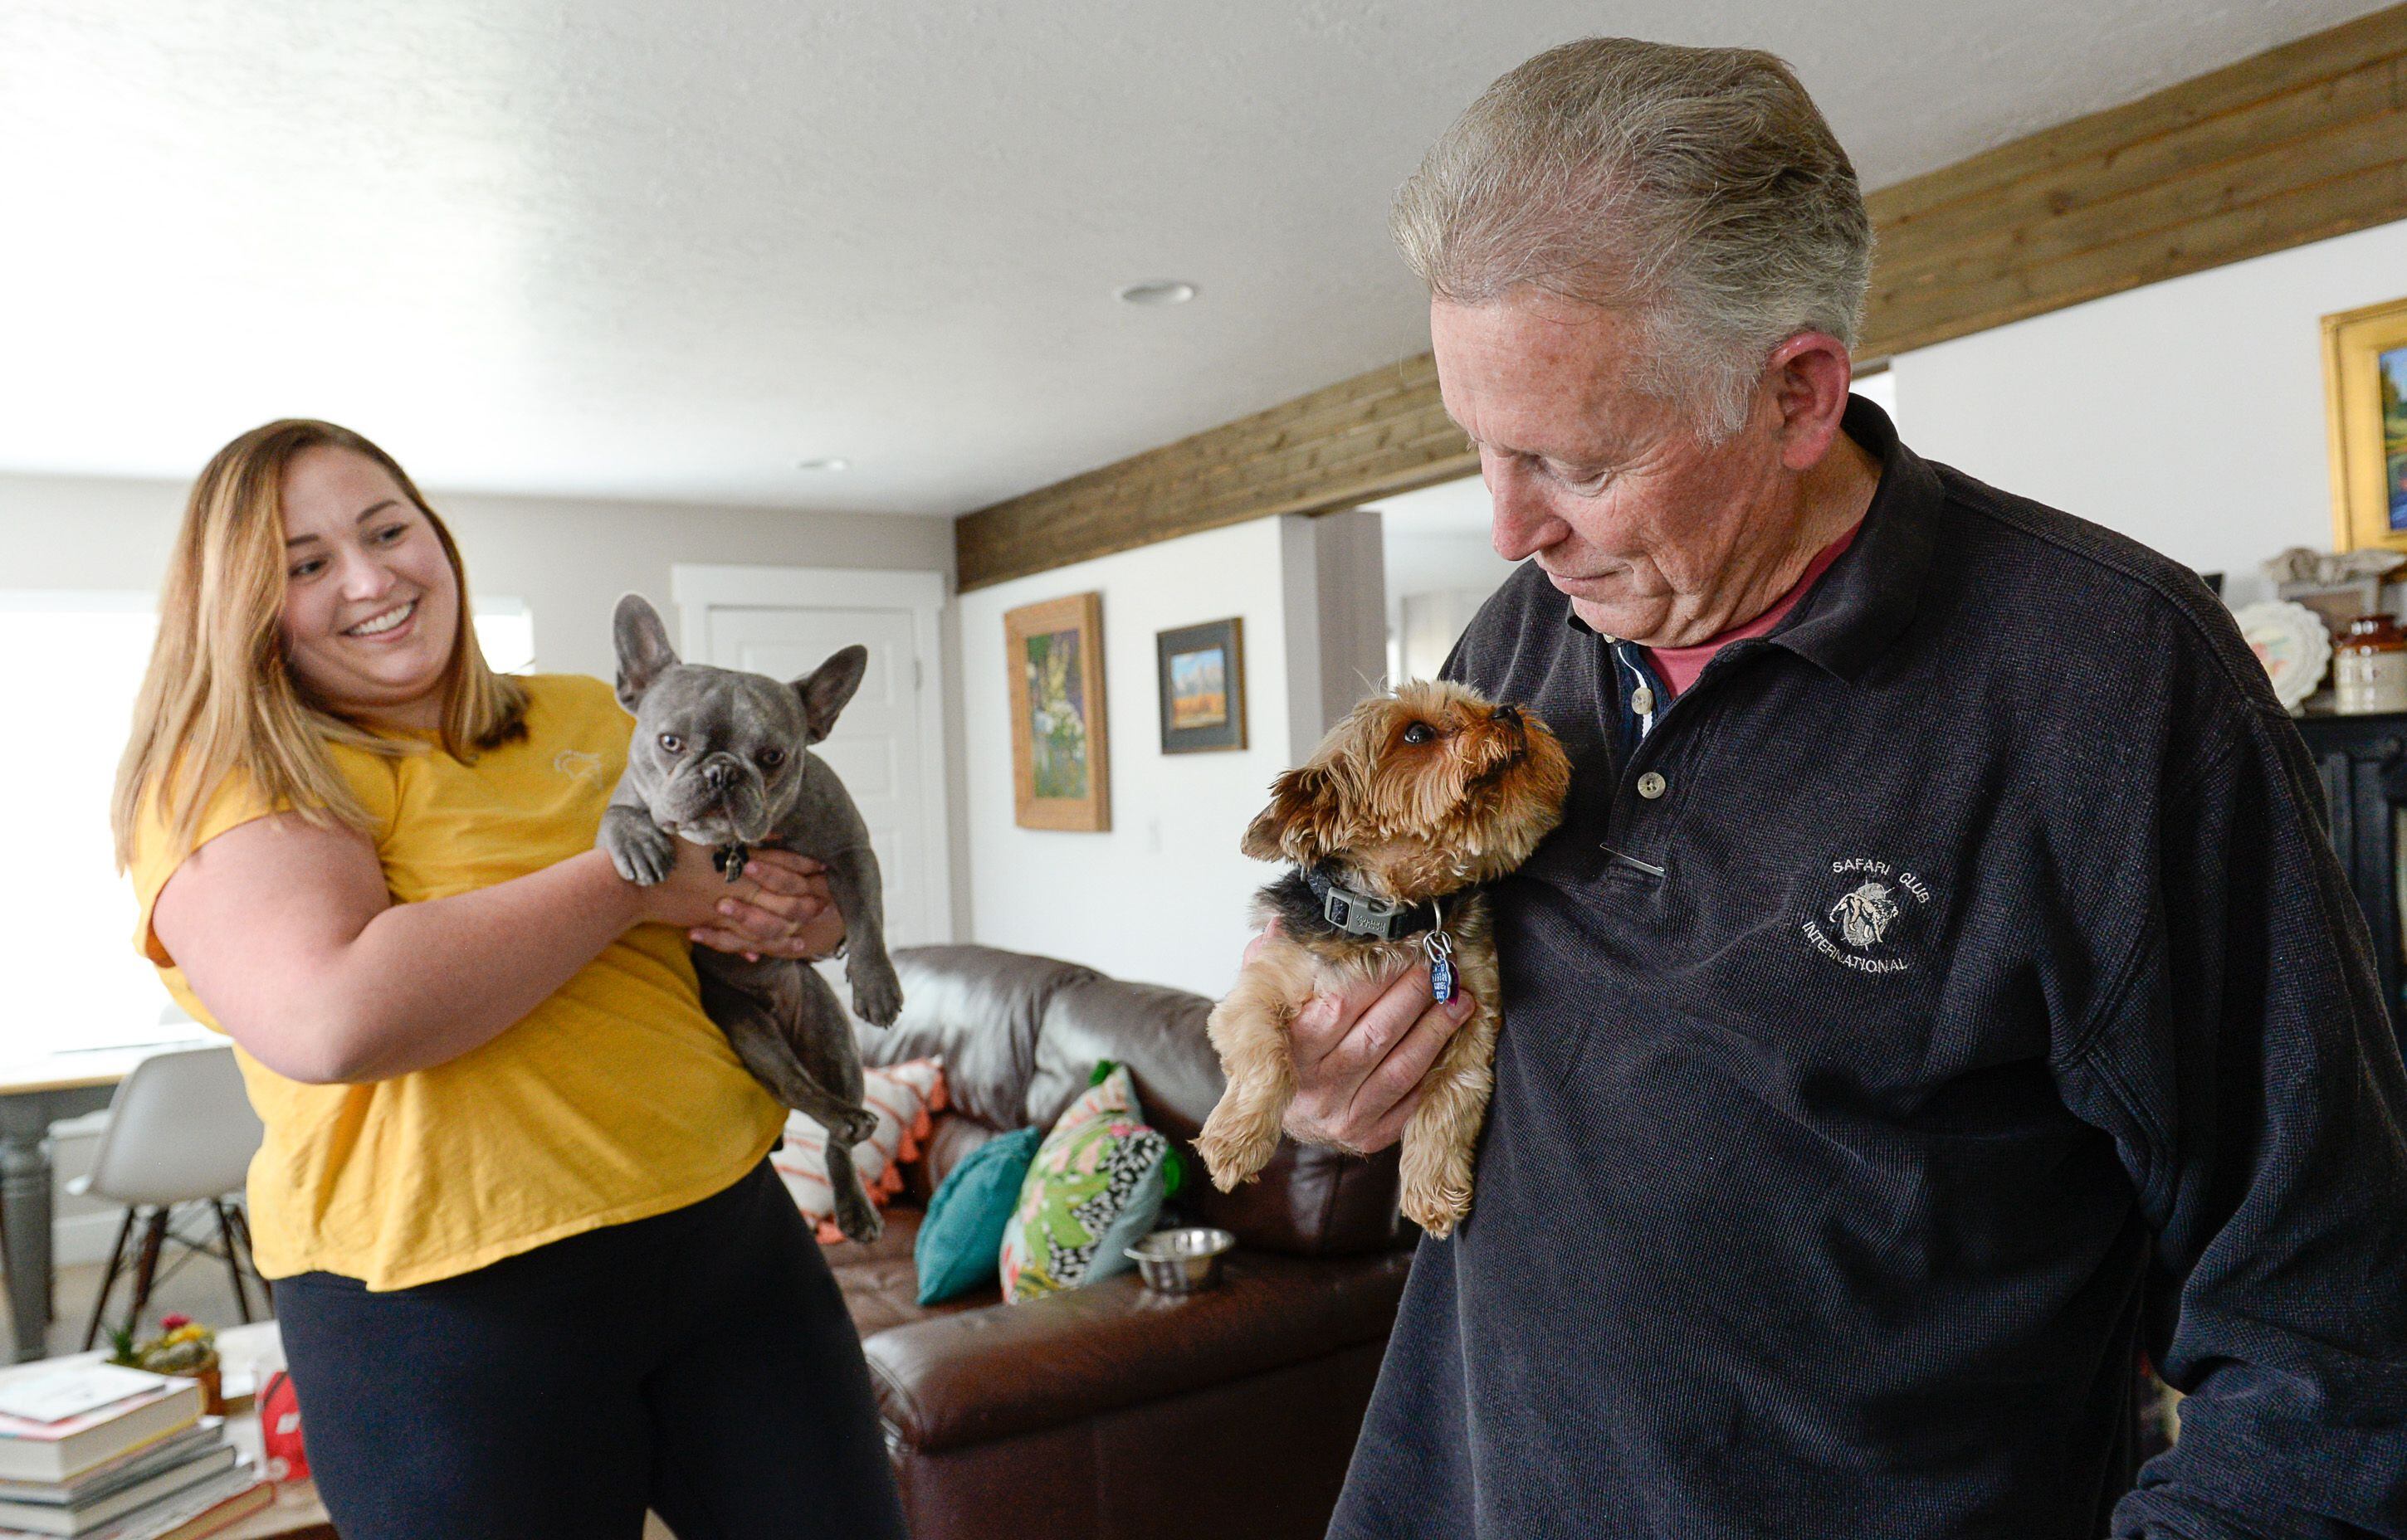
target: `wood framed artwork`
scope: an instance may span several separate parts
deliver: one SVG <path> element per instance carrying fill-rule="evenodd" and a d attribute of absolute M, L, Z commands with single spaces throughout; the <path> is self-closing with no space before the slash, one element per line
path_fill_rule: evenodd
<path fill-rule="evenodd" d="M 1161 746 L 1164 754 L 1245 749 L 1246 745 L 1241 618 L 1231 618 L 1158 632 L 1157 637 Z"/>
<path fill-rule="evenodd" d="M 2328 425 L 2334 512 L 2334 548 L 2343 551 L 2373 546 L 2407 552 L 2407 297 L 2378 305 L 2323 318 Z"/>
<path fill-rule="evenodd" d="M 1104 706 L 1100 593 L 1089 592 L 1015 609 L 1004 614 L 1011 712 L 1016 824 L 1028 828 L 1098 832 L 1109 830 L 1108 742 Z"/>

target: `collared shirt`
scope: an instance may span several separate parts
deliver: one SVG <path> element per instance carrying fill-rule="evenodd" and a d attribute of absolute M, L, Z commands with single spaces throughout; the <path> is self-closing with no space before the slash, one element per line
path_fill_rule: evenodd
<path fill-rule="evenodd" d="M 1875 407 L 1853 402 L 1844 427 L 1884 467 L 1857 542 L 1773 634 L 1731 645 L 1625 751 L 1626 673 L 1533 567 L 1517 572 L 1466 631 L 1448 673 L 1543 715 L 1576 766 L 1566 823 L 1496 895 L 1505 1016 L 1471 1216 L 1449 1241 L 1423 1240 L 1331 1534 L 1342 1540 L 1701 1537 L 2058 1540 L 2407 1534 L 2407 1083 L 2305 750 L 2226 612 L 2191 573 L 2128 540 L 1916 457 Z M 2144 1347 L 2186 1400 L 2181 1442 L 2133 1478 L 2134 1363 Z"/>

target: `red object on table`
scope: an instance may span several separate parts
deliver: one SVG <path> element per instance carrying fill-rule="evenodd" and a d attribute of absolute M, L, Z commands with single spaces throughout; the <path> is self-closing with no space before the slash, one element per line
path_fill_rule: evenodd
<path fill-rule="evenodd" d="M 304 1445 L 301 1414 L 296 1392 L 287 1371 L 278 1370 L 271 1374 L 258 1394 L 257 1406 L 262 1434 L 264 1476 L 278 1483 L 309 1481 L 310 1473 Z"/>

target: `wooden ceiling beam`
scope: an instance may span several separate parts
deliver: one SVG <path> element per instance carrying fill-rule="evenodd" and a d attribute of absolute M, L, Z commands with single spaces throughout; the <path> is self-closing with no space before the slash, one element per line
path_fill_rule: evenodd
<path fill-rule="evenodd" d="M 1893 355 L 2183 275 L 2407 218 L 2407 3 L 1867 195 L 1880 242 L 1858 364 L 1866 371 Z M 1276 514 L 1327 512 L 1472 473 L 1477 458 L 1442 410 L 1432 358 L 1423 353 L 1195 435 L 964 516 L 955 522 L 960 582 L 964 590 L 1186 534 Z"/>

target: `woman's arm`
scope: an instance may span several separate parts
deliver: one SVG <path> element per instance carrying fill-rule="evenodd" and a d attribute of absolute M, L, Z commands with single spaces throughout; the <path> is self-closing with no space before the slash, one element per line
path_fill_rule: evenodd
<path fill-rule="evenodd" d="M 735 895 L 710 868 L 708 852 L 681 841 L 677 870 L 656 887 L 639 888 L 620 879 L 604 854 L 591 850 L 520 878 L 448 898 L 394 904 L 372 846 L 362 837 L 281 814 L 247 823 L 205 843 L 170 877 L 153 907 L 153 929 L 219 1024 L 258 1061 L 288 1078 L 319 1083 L 379 1080 L 442 1063 L 480 1046 L 526 1015 L 634 924 L 651 922 L 709 928 L 767 953 L 787 954 L 798 921 L 806 936 L 828 905 L 815 864 L 783 852 L 760 852 Z"/>

